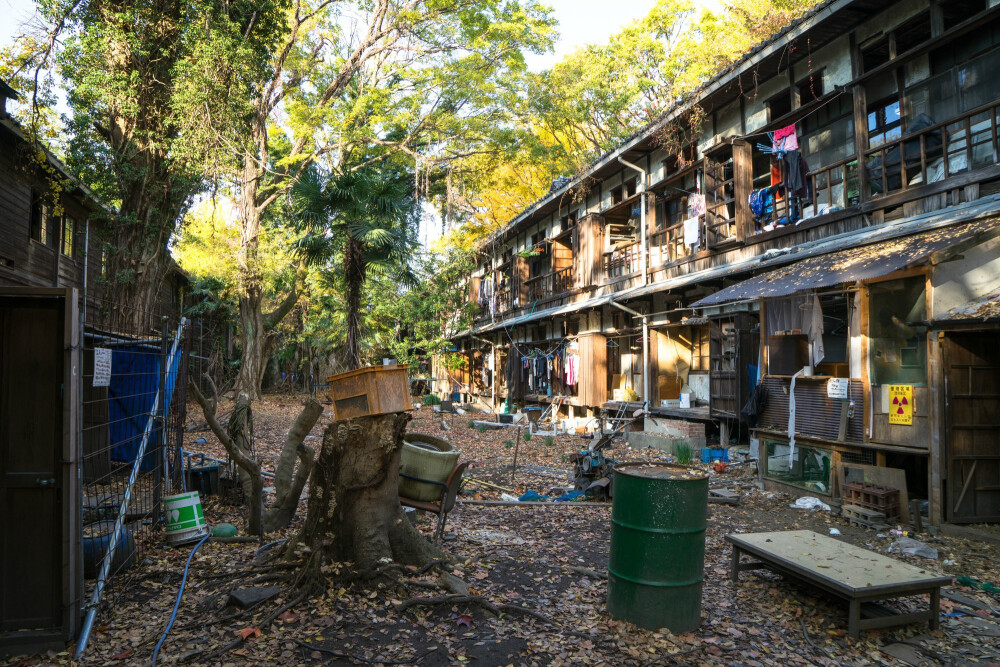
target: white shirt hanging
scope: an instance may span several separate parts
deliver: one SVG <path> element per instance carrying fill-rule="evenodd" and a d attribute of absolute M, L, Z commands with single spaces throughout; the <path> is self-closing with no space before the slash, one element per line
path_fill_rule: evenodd
<path fill-rule="evenodd" d="M 686 219 L 683 224 L 684 236 L 684 244 L 687 246 L 695 246 L 700 244 L 700 218 L 696 217 Z"/>

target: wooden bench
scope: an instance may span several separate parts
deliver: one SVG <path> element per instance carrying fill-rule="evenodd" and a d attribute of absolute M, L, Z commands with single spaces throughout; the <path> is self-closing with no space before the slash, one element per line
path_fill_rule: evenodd
<path fill-rule="evenodd" d="M 766 568 L 794 577 L 849 602 L 849 635 L 857 640 L 861 631 L 928 621 L 932 630 L 939 626 L 940 586 L 951 583 L 951 577 L 938 576 L 918 567 L 806 530 L 727 535 L 726 540 L 732 543 L 731 580 L 738 583 L 740 571 Z M 862 618 L 862 603 L 919 595 L 930 595 L 929 610 L 902 614 L 888 613 L 883 607 L 865 608 L 866 614 L 875 617 Z M 751 562 L 741 562 L 742 553 L 758 559 Z"/>

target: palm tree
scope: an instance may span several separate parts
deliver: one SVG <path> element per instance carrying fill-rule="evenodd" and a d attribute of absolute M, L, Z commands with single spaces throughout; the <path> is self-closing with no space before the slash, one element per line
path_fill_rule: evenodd
<path fill-rule="evenodd" d="M 312 169 L 293 187 L 292 196 L 299 219 L 307 232 L 299 243 L 310 263 L 318 263 L 342 270 L 346 286 L 346 309 L 347 339 L 344 365 L 349 371 L 358 368 L 361 362 L 360 346 L 361 332 L 360 316 L 362 292 L 366 279 L 371 276 L 389 276 L 401 285 L 414 285 L 417 279 L 409 263 L 416 249 L 415 226 L 418 209 L 412 190 L 412 177 L 400 169 L 384 165 L 326 175 Z"/>

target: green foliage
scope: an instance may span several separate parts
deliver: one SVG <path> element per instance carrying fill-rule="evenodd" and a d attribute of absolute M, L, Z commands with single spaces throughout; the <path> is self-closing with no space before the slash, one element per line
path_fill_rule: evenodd
<path fill-rule="evenodd" d="M 544 441 L 546 446 L 550 447 L 554 444 L 555 440 L 553 436 L 545 436 Z"/>
<path fill-rule="evenodd" d="M 512 440 L 508 440 L 503 443 L 505 448 L 507 449 L 511 449 L 514 447 L 514 443 Z"/>
<path fill-rule="evenodd" d="M 477 426 L 477 431 L 481 434 L 485 433 L 487 430 L 487 426 L 481 424 Z"/>
<path fill-rule="evenodd" d="M 471 429 L 475 428 L 476 426 L 475 422 L 473 420 L 469 420 L 467 424 L 467 427 Z"/>
<path fill-rule="evenodd" d="M 691 445 L 684 443 L 679 443 L 674 445 L 674 453 L 679 464 L 684 465 L 691 465 L 693 458 L 693 451 Z"/>
<path fill-rule="evenodd" d="M 442 363 L 446 369 L 453 372 L 461 369 L 466 363 L 466 358 L 461 354 L 453 352 L 449 352 L 442 355 Z"/>
<path fill-rule="evenodd" d="M 431 393 L 423 397 L 423 405 L 428 406 L 440 405 L 441 399 L 435 394 Z"/>
<path fill-rule="evenodd" d="M 532 438 L 532 433 L 529 431 L 525 431 L 522 436 L 525 442 L 529 442 Z"/>

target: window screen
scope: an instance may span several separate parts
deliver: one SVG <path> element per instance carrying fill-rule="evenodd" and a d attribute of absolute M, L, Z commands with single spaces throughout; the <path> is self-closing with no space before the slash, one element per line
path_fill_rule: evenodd
<path fill-rule="evenodd" d="M 780 482 L 805 489 L 819 494 L 830 495 L 831 450 L 797 444 L 793 454 L 787 441 L 765 440 L 767 458 L 765 477 Z"/>
<path fill-rule="evenodd" d="M 874 285 L 869 288 L 869 355 L 871 364 L 872 380 L 873 384 L 926 384 L 926 337 L 908 323 L 926 320 L 925 280 L 923 275 Z"/>

